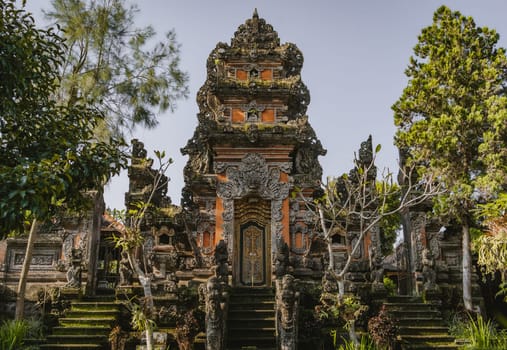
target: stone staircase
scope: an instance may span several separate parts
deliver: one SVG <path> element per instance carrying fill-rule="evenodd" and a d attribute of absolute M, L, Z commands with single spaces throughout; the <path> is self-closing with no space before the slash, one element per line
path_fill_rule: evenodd
<path fill-rule="evenodd" d="M 272 288 L 237 288 L 232 290 L 230 297 L 229 308 L 227 323 L 227 350 L 248 349 L 262 349 L 267 350 L 276 349 L 275 308 L 275 296 Z"/>
<path fill-rule="evenodd" d="M 402 350 L 415 349 L 422 349 L 427 350 L 431 349 L 446 350 L 453 350 L 458 349 L 454 338 L 448 334 L 448 328 L 443 321 L 441 313 L 436 305 L 424 303 L 421 297 L 399 296 L 389 297 L 388 301 L 385 305 L 388 311 L 395 319 L 398 326 L 398 339 Z"/>
<path fill-rule="evenodd" d="M 120 304 L 106 298 L 94 299 L 76 301 L 71 303 L 71 309 L 66 313 L 65 317 L 59 319 L 59 326 L 53 328 L 53 334 L 48 336 L 46 340 L 46 344 L 41 345 L 39 349 L 62 349 L 67 350 L 78 349 L 82 350 L 95 349 L 109 349 L 109 335 L 113 326 L 118 323 L 118 318 L 120 311 Z"/>

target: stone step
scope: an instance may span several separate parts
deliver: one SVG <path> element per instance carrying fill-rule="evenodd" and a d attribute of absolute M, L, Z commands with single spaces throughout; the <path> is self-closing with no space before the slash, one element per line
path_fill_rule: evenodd
<path fill-rule="evenodd" d="M 232 305 L 239 305 L 256 303 L 269 304 L 274 304 L 275 302 L 274 298 L 272 297 L 268 297 L 270 298 L 252 298 L 230 299 L 229 302 Z"/>
<path fill-rule="evenodd" d="M 401 350 L 452 350 L 463 349 L 461 348 L 455 344 L 448 343 L 444 344 L 433 343 L 429 342 L 430 343 L 420 344 L 405 344 L 401 343 L 400 348 L 401 346 Z"/>
<path fill-rule="evenodd" d="M 440 311 L 434 310 L 400 310 L 393 310 L 389 309 L 389 313 L 396 319 L 403 319 L 403 320 L 412 318 L 417 319 L 415 318 L 420 318 L 424 319 L 431 318 L 433 319 L 442 317 Z"/>
<path fill-rule="evenodd" d="M 70 311 L 66 313 L 65 317 L 68 318 L 116 318 L 116 316 L 120 313 L 116 310 L 75 310 L 71 309 Z"/>
<path fill-rule="evenodd" d="M 275 323 L 275 318 L 273 315 L 273 317 L 261 319 L 257 318 L 245 318 L 232 320 L 228 320 L 228 327 L 247 327 L 251 329 L 253 329 L 256 327 L 272 327 Z"/>
<path fill-rule="evenodd" d="M 259 287 L 240 287 L 236 288 L 233 288 L 232 293 L 234 295 L 259 295 L 270 294 L 274 296 L 274 292 L 273 288 Z"/>
<path fill-rule="evenodd" d="M 435 305 L 423 303 L 420 297 L 398 296 L 388 298 L 388 302 L 384 304 L 392 317 L 397 320 L 398 327 L 398 339 L 402 350 L 416 349 L 421 350 L 431 349 L 450 350 L 457 349 L 454 338 L 450 336 L 443 320 L 440 312 Z"/>
<path fill-rule="evenodd" d="M 53 334 L 56 335 L 82 334 L 91 334 L 89 335 L 98 334 L 108 334 L 111 330 L 110 326 L 105 325 L 101 326 L 91 326 L 81 325 L 79 326 L 70 326 L 66 327 L 58 326 L 53 328 Z"/>
<path fill-rule="evenodd" d="M 390 310 L 415 310 L 413 311 L 420 310 L 434 310 L 438 311 L 438 307 L 435 305 L 425 303 L 421 302 L 409 303 L 402 303 L 398 302 L 396 303 L 392 303 L 388 302 L 383 304 Z"/>
<path fill-rule="evenodd" d="M 430 343 L 445 344 L 454 343 L 454 337 L 451 336 L 447 334 L 432 334 L 430 335 L 402 335 L 401 338 L 402 340 L 411 344 Z"/>
<path fill-rule="evenodd" d="M 448 327 L 444 326 L 415 326 L 409 325 L 402 324 L 398 325 L 398 334 L 402 335 L 407 334 L 420 335 L 443 334 L 448 334 Z"/>
<path fill-rule="evenodd" d="M 122 305 L 112 301 L 98 301 L 86 302 L 80 301 L 78 302 L 72 302 L 71 305 L 71 309 L 76 310 L 104 310 L 102 309 L 118 310 L 120 307 Z"/>
<path fill-rule="evenodd" d="M 421 297 L 417 296 L 410 296 L 399 295 L 395 296 L 389 296 L 387 299 L 387 303 L 399 303 L 408 304 L 419 303 L 423 303 L 423 301 Z"/>
<path fill-rule="evenodd" d="M 251 347 L 240 347 L 236 348 L 232 347 L 233 348 L 229 347 L 228 346 L 227 350 L 277 350 L 276 347 L 261 347 L 253 346 Z"/>
<path fill-rule="evenodd" d="M 231 339 L 243 339 L 250 336 L 254 335 L 257 337 L 271 337 L 275 336 L 276 331 L 274 327 L 254 327 L 256 328 L 248 327 L 232 327 L 228 329 L 228 331 Z"/>
<path fill-rule="evenodd" d="M 266 310 L 274 310 L 275 306 L 275 303 L 271 301 L 262 301 L 258 302 L 254 301 L 246 301 L 244 302 L 240 302 L 230 303 L 229 306 L 229 310 L 255 310 L 259 309 Z"/>
<path fill-rule="evenodd" d="M 104 344 L 108 342 L 108 335 L 86 334 L 64 334 L 56 335 L 49 335 L 46 339 L 48 344 Z"/>
<path fill-rule="evenodd" d="M 228 344 L 228 348 L 243 348 L 247 346 L 251 347 L 254 346 L 257 348 L 276 347 L 276 338 L 274 334 L 271 336 L 259 336 L 253 335 L 247 336 L 243 336 L 239 338 L 229 338 Z"/>
<path fill-rule="evenodd" d="M 237 288 L 231 292 L 227 324 L 228 330 L 227 349 L 235 349 L 239 350 L 254 349 L 258 350 L 263 349 L 276 349 L 275 310 L 275 296 L 271 288 Z"/>
<path fill-rule="evenodd" d="M 47 343 L 49 344 L 42 344 L 38 347 L 41 349 L 56 350 L 72 350 L 79 349 L 88 350 L 99 349 L 103 349 L 103 345 L 93 344 L 51 344 Z"/>
<path fill-rule="evenodd" d="M 228 320 L 232 323 L 237 321 L 244 320 L 254 320 L 258 321 L 267 320 L 274 320 L 275 318 L 275 314 L 273 311 L 261 310 L 257 310 L 259 311 L 251 312 L 235 312 L 233 313 L 229 312 Z"/>
<path fill-rule="evenodd" d="M 116 319 L 108 317 L 109 318 L 102 317 L 92 318 L 88 317 L 86 318 L 63 318 L 59 320 L 60 324 L 63 326 L 77 327 L 82 326 L 112 326 Z"/>
<path fill-rule="evenodd" d="M 401 318 L 397 320 L 398 325 L 399 324 L 403 324 L 405 326 L 417 327 L 422 326 L 436 326 L 441 327 L 445 326 L 445 324 L 441 317 L 408 317 L 406 318 Z"/>

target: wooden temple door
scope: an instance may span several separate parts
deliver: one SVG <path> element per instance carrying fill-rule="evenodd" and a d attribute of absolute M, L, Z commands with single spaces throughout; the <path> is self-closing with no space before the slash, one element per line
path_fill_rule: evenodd
<path fill-rule="evenodd" d="M 235 237 L 235 247 L 233 273 L 234 285 L 241 287 L 262 287 L 271 285 L 271 256 L 270 252 L 271 248 L 270 223 L 270 206 L 268 201 L 257 199 L 253 200 L 251 199 L 239 201 L 235 215 L 236 222 Z"/>
<path fill-rule="evenodd" d="M 241 226 L 240 233 L 240 283 L 244 286 L 262 286 L 266 285 L 266 232 L 265 228 L 255 222 L 250 221 Z"/>

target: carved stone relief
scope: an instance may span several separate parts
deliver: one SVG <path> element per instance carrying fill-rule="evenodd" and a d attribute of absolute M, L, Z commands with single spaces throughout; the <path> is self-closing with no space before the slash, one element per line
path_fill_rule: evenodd
<path fill-rule="evenodd" d="M 265 200 L 271 200 L 271 236 L 272 247 L 276 247 L 276 237 L 280 235 L 283 229 L 282 222 L 282 204 L 284 199 L 288 197 L 291 185 L 280 181 L 280 168 L 287 169 L 291 168 L 289 163 L 282 166 L 269 167 L 265 159 L 260 154 L 254 153 L 250 153 L 245 156 L 239 164 L 217 163 L 215 167 L 218 174 L 225 171 L 228 182 L 218 182 L 217 187 L 217 194 L 223 201 L 223 232 L 224 238 L 228 244 L 230 257 L 232 258 L 232 254 L 234 225 L 234 199 L 239 199 L 249 195 L 256 195 Z"/>

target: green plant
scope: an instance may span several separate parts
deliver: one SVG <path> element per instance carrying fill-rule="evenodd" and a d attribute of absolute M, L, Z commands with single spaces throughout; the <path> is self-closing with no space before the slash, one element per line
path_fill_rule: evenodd
<path fill-rule="evenodd" d="M 27 319 L 29 320 L 25 320 L 25 322 L 27 326 L 27 331 L 25 337 L 25 339 L 44 339 L 45 337 L 44 333 L 45 325 L 41 319 Z"/>
<path fill-rule="evenodd" d="M 336 349 L 341 350 L 373 350 L 377 349 L 374 343 L 371 338 L 367 335 L 363 335 L 360 339 L 360 341 L 357 345 L 353 340 L 343 339 L 345 344 L 342 344 Z"/>
<path fill-rule="evenodd" d="M 396 289 L 396 285 L 394 281 L 388 277 L 384 277 L 383 280 L 383 284 L 387 291 L 388 291 L 388 295 L 391 296 L 395 295 Z"/>
<path fill-rule="evenodd" d="M 0 350 L 17 350 L 22 348 L 24 339 L 28 331 L 29 327 L 26 321 L 22 320 L 8 320 L 3 322 L 2 326 L 0 326 Z"/>
<path fill-rule="evenodd" d="M 485 321 L 480 315 L 475 319 L 470 315 L 470 320 L 465 328 L 465 336 L 470 342 L 470 349 L 491 349 L 495 348 L 496 330 L 490 321 Z"/>
<path fill-rule="evenodd" d="M 392 349 L 397 335 L 397 328 L 396 324 L 385 308 L 385 305 L 383 305 L 377 316 L 371 318 L 368 322 L 368 331 L 373 341 L 378 347 L 383 348 Z"/>
<path fill-rule="evenodd" d="M 491 321 L 484 320 L 480 315 L 476 317 L 469 315 L 457 314 L 450 320 L 449 332 L 452 336 L 466 340 L 467 344 L 464 349 L 475 350 L 489 349 L 494 350 L 502 350 L 507 348 L 507 332 L 504 330 L 499 331 Z"/>

